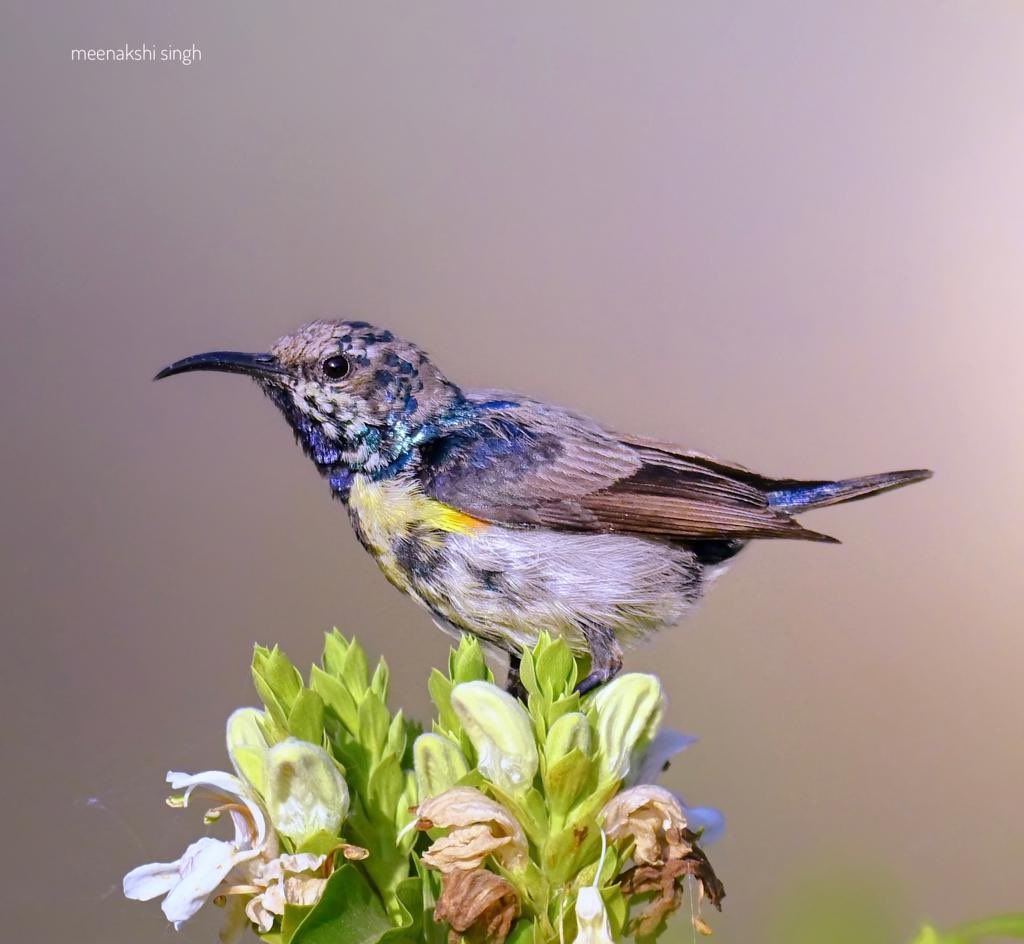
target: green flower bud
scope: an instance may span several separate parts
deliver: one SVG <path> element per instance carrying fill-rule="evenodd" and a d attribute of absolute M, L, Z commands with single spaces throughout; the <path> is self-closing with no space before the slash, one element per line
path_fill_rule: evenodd
<path fill-rule="evenodd" d="M 620 676 L 599 690 L 593 699 L 603 778 L 610 781 L 622 780 L 628 774 L 633 753 L 643 749 L 653 738 L 659 725 L 664 706 L 664 695 L 660 681 L 656 676 L 639 673 L 629 673 Z"/>
<path fill-rule="evenodd" d="M 265 713 L 255 708 L 239 708 L 228 717 L 226 733 L 227 750 L 236 773 L 258 793 L 262 794 L 265 786 L 264 768 L 265 756 L 269 746 L 263 731 L 262 723 Z"/>
<path fill-rule="evenodd" d="M 266 786 L 265 799 L 271 821 L 277 832 L 299 845 L 321 830 L 337 836 L 349 809 L 349 794 L 347 784 L 330 756 L 321 747 L 293 738 L 289 738 L 272 747 L 266 754 L 265 777 Z"/>
<path fill-rule="evenodd" d="M 585 715 L 579 712 L 570 712 L 558 718 L 549 729 L 545 745 L 545 755 L 548 765 L 552 765 L 576 748 L 586 755 L 590 754 L 592 737 L 590 725 Z"/>
<path fill-rule="evenodd" d="M 440 794 L 456 784 L 469 770 L 467 762 L 460 748 L 448 737 L 434 733 L 424 733 L 417 738 L 413 746 L 414 771 L 420 802 Z"/>
<path fill-rule="evenodd" d="M 539 759 L 531 721 L 527 713 L 518 700 L 495 685 L 485 681 L 471 681 L 454 686 L 451 696 L 452 707 L 477 753 L 477 767 L 488 780 L 510 793 L 523 793 L 529 789 L 537 771 Z"/>

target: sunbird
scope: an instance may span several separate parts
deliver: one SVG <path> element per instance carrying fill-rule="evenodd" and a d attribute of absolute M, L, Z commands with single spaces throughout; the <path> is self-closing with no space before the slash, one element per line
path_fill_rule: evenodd
<path fill-rule="evenodd" d="M 419 347 L 367 322 L 318 320 L 278 340 L 268 353 L 208 352 L 178 360 L 157 373 L 156 379 L 199 370 L 248 374 L 283 413 L 299 444 L 345 507 L 357 537 L 391 583 L 428 609 L 441 629 L 474 635 L 509 656 L 508 689 L 521 693 L 520 654 L 544 631 L 564 639 L 575 654 L 589 655 L 590 670 L 577 686 L 583 694 L 614 677 L 622 667 L 624 649 L 684 616 L 750 539 L 784 538 L 837 543 L 835 538 L 803 527 L 792 516 L 825 506 L 860 499 L 929 478 L 929 469 L 896 471 L 842 480 L 772 478 L 677 445 L 612 431 L 581 414 L 525 396 L 494 390 L 464 390 L 448 379 Z"/>

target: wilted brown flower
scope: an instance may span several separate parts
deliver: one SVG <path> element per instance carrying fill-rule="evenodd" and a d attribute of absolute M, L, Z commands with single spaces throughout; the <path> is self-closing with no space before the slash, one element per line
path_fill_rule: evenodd
<path fill-rule="evenodd" d="M 690 845 L 681 837 L 688 824 L 679 802 L 673 794 L 664 788 L 653 784 L 644 784 L 626 790 L 618 794 L 607 803 L 601 814 L 605 829 L 610 839 L 632 838 L 635 843 L 634 859 L 640 865 L 660 865 L 671 859 L 680 859 L 690 851 Z"/>
<path fill-rule="evenodd" d="M 666 917 L 681 905 L 681 881 L 692 874 L 699 882 L 701 898 L 705 896 L 719 910 L 725 891 L 703 851 L 696 844 L 696 834 L 687 828 L 685 816 L 677 798 L 662 787 L 644 784 L 627 790 L 610 800 L 601 813 L 609 838 L 616 840 L 630 838 L 634 840 L 633 857 L 636 865 L 623 875 L 621 888 L 626 896 L 657 893 L 646 909 L 638 916 L 634 932 L 641 936 L 651 934 Z M 693 926 L 702 933 L 710 933 L 702 919 L 695 917 Z"/>
<path fill-rule="evenodd" d="M 450 925 L 449 942 L 457 944 L 462 936 L 471 941 L 502 944 L 520 911 L 518 893 L 509 881 L 483 868 L 472 871 L 457 870 L 446 873 L 443 878 L 442 893 L 434 910 L 434 921 L 445 921 Z"/>
<path fill-rule="evenodd" d="M 523 867 L 527 860 L 527 846 L 525 836 L 519 823 L 505 807 L 471 787 L 454 787 L 422 803 L 418 809 L 417 829 L 426 830 L 436 827 L 449 828 L 448 835 L 437 839 L 421 857 L 425 864 L 444 873 L 479 870 L 488 856 L 493 855 L 505 868 L 516 869 Z"/>

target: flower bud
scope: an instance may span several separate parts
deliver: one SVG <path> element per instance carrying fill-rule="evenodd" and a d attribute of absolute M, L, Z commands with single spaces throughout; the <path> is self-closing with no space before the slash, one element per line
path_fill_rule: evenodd
<path fill-rule="evenodd" d="M 661 718 L 664 705 L 664 696 L 660 681 L 653 674 L 629 673 L 620 676 L 599 690 L 594 697 L 593 705 L 595 711 L 603 778 L 609 781 L 620 781 L 628 774 L 634 752 L 643 749 L 653 738 Z"/>
<path fill-rule="evenodd" d="M 550 726 L 545 745 L 545 755 L 548 765 L 552 765 L 576 748 L 586 755 L 590 753 L 592 739 L 590 725 L 585 715 L 579 712 L 572 712 L 561 716 Z"/>
<path fill-rule="evenodd" d="M 319 831 L 337 835 L 348 812 L 349 796 L 347 785 L 330 756 L 321 747 L 293 738 L 289 738 L 272 747 L 266 754 L 265 775 L 266 788 L 265 799 L 271 821 L 277 831 L 299 845 Z"/>
<path fill-rule="evenodd" d="M 452 691 L 450 703 L 477 752 L 477 766 L 485 778 L 500 788 L 514 794 L 525 792 L 529 789 L 538 768 L 538 754 L 531 721 L 527 713 L 518 700 L 493 684 L 481 681 L 472 681 L 457 685 Z"/>
<path fill-rule="evenodd" d="M 264 713 L 256 708 L 239 708 L 230 715 L 227 722 L 226 734 L 227 750 L 236 773 L 258 793 L 262 794 L 265 786 L 264 769 L 265 755 L 269 747 L 261 725 Z"/>
<path fill-rule="evenodd" d="M 413 748 L 414 768 L 418 794 L 420 801 L 436 796 L 453 786 L 468 773 L 468 765 L 460 748 L 448 737 L 434 733 L 426 733 L 419 736 L 414 743 Z"/>

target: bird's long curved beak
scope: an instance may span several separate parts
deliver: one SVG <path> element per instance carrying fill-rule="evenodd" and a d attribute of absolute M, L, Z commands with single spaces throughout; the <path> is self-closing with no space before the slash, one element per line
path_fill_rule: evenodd
<path fill-rule="evenodd" d="M 173 363 L 162 369 L 155 375 L 154 380 L 158 380 L 181 373 L 203 370 L 239 373 L 256 377 L 289 373 L 280 363 L 277 357 L 268 353 L 249 353 L 226 351 L 217 351 L 199 354 L 184 358 Z"/>

